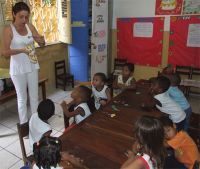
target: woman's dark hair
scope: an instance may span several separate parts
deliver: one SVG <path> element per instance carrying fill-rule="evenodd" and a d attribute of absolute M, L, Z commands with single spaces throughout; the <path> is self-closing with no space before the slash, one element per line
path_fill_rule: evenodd
<path fill-rule="evenodd" d="M 41 169 L 41 167 L 44 169 L 50 169 L 53 165 L 54 169 L 60 161 L 61 157 L 60 153 L 62 149 L 61 145 L 61 141 L 55 137 L 47 136 L 43 136 L 39 142 L 40 143 L 34 143 L 33 146 L 34 160 L 36 161 L 36 165 Z"/>
<path fill-rule="evenodd" d="M 12 8 L 12 16 L 14 12 L 15 15 L 21 11 L 28 11 L 30 14 L 30 9 L 28 5 L 26 3 L 22 2 L 19 2 L 15 4 Z M 13 23 L 15 21 L 15 17 L 13 15 Z"/>
<path fill-rule="evenodd" d="M 130 71 L 130 72 L 134 72 L 134 68 L 135 68 L 134 64 L 130 62 L 128 62 L 124 64 L 123 67 L 127 66 Z"/>
<path fill-rule="evenodd" d="M 164 129 L 162 124 L 157 118 L 150 116 L 144 116 L 137 118 L 135 122 L 135 136 L 138 141 L 138 142 L 140 145 L 139 153 L 142 155 L 144 152 L 150 155 L 150 159 L 153 163 L 153 166 L 156 168 L 160 168 L 164 165 L 165 157 L 165 150 L 163 142 L 164 142 Z"/>

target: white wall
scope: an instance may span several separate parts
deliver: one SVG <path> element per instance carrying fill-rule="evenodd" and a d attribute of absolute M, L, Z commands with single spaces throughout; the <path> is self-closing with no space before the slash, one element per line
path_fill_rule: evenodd
<path fill-rule="evenodd" d="M 161 16 L 165 17 L 164 30 L 165 31 L 169 31 L 170 27 L 170 16 L 168 15 L 155 15 L 155 4 L 156 0 L 113 0 L 113 11 L 111 10 L 113 13 L 112 12 L 113 17 L 112 24 L 112 28 L 110 29 L 117 29 L 116 22 L 116 18 L 129 17 L 161 17 Z"/>

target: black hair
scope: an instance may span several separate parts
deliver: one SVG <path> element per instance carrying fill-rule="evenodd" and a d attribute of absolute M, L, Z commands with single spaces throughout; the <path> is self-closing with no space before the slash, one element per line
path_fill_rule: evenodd
<path fill-rule="evenodd" d="M 41 101 L 38 107 L 38 115 L 41 120 L 47 120 L 54 114 L 55 110 L 55 106 L 53 102 L 49 99 L 44 99 L 46 100 Z"/>
<path fill-rule="evenodd" d="M 15 4 L 12 8 L 12 15 L 14 12 L 15 15 L 21 11 L 28 11 L 30 14 L 30 9 L 28 5 L 26 3 L 22 2 L 17 2 L 19 3 L 15 3 Z M 13 23 L 15 21 L 15 17 L 13 15 Z"/>
<path fill-rule="evenodd" d="M 97 73 L 93 76 L 98 76 L 102 79 L 100 80 L 105 83 L 106 79 L 106 75 L 104 73 L 98 72 L 100 73 Z"/>
<path fill-rule="evenodd" d="M 79 87 L 78 85 L 79 89 L 80 97 L 82 98 L 84 102 L 88 102 L 90 100 L 92 92 L 92 90 L 85 86 L 84 85 L 80 85 Z"/>
<path fill-rule="evenodd" d="M 135 136 L 140 146 L 139 153 L 141 154 L 145 153 L 149 154 L 150 158 L 150 159 L 153 163 L 153 166 L 156 168 L 160 168 L 164 165 L 165 155 L 165 150 L 164 145 L 163 143 L 165 134 L 164 133 L 164 129 L 162 123 L 156 118 L 152 116 L 144 116 L 137 118 L 135 122 Z"/>
<path fill-rule="evenodd" d="M 124 64 L 123 67 L 127 66 L 130 71 L 130 72 L 134 72 L 134 68 L 135 68 L 134 64 L 130 62 L 128 62 Z"/>
<path fill-rule="evenodd" d="M 171 84 L 169 79 L 167 77 L 161 76 L 157 76 L 159 77 L 156 77 L 155 83 L 156 81 L 161 89 L 162 87 L 163 93 L 165 92 L 169 89 L 170 85 Z"/>
<path fill-rule="evenodd" d="M 41 169 L 41 167 L 44 169 L 49 169 L 52 167 L 56 168 L 58 163 L 60 162 L 61 158 L 61 157 L 60 153 L 62 149 L 61 145 L 61 141 L 55 137 L 47 136 L 45 136 L 40 139 L 39 143 L 35 143 L 33 144 L 33 148 L 34 160 L 36 161 L 36 165 Z"/>
<path fill-rule="evenodd" d="M 173 122 L 169 117 L 165 116 L 161 116 L 159 119 L 163 125 L 165 127 L 169 127 L 167 126 L 173 127 Z"/>
<path fill-rule="evenodd" d="M 181 80 L 181 78 L 179 74 L 175 73 L 172 73 L 167 75 L 171 83 L 172 83 L 176 86 L 178 86 L 180 84 Z"/>

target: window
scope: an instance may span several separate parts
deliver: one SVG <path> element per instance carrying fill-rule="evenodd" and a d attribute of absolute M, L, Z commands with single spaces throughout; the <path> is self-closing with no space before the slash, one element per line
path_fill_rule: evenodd
<path fill-rule="evenodd" d="M 59 41 L 58 26 L 58 8 L 56 0 L 30 0 L 31 17 L 32 23 L 35 27 L 40 35 L 42 35 L 45 37 L 46 43 L 50 43 L 52 42 Z"/>
<path fill-rule="evenodd" d="M 13 20 L 12 13 L 12 5 L 13 7 L 16 2 L 22 1 L 26 3 L 30 6 L 31 15 L 30 17 L 30 21 L 35 27 L 39 34 L 44 36 L 46 41 L 46 44 L 54 43 L 60 41 L 64 42 L 65 43 L 71 43 L 71 7 L 70 0 L 0 0 L 1 2 L 0 6 L 2 14 L 1 21 L 2 19 L 2 25 L 0 28 L 2 29 L 3 26 L 9 25 L 12 21 Z"/>

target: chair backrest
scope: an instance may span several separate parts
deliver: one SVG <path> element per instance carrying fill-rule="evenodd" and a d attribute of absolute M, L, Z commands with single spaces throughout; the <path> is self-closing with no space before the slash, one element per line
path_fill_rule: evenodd
<path fill-rule="evenodd" d="M 56 62 L 55 63 L 55 76 L 57 76 L 61 74 L 66 74 L 66 71 L 65 60 L 60 61 Z M 58 72 L 57 71 L 63 69 L 62 73 L 58 74 Z M 61 71 L 59 71 L 59 72 L 60 72 Z"/>
<path fill-rule="evenodd" d="M 119 59 L 115 58 L 114 66 L 114 70 L 119 70 L 115 68 L 119 67 L 122 68 L 125 63 L 127 63 L 127 59 Z"/>
<path fill-rule="evenodd" d="M 162 72 L 158 71 L 158 77 L 161 76 L 162 76 Z"/>
<path fill-rule="evenodd" d="M 192 68 L 191 78 L 192 80 L 193 75 L 200 76 L 200 68 Z"/>
<path fill-rule="evenodd" d="M 18 131 L 19 137 L 21 148 L 23 158 L 24 164 L 25 165 L 31 164 L 33 161 L 33 155 L 29 156 L 26 155 L 26 152 L 23 137 L 24 139 L 24 137 L 29 135 L 29 126 L 28 122 L 26 123 L 25 123 L 21 125 L 18 123 L 17 124 Z"/>
<path fill-rule="evenodd" d="M 175 73 L 178 73 L 180 75 L 187 75 L 189 80 L 191 76 L 191 66 L 182 66 L 176 65 L 176 68 Z"/>
<path fill-rule="evenodd" d="M 200 134 L 200 129 L 195 129 L 197 128 L 190 127 L 188 130 L 190 136 L 193 140 L 197 146 L 199 153 L 200 151 L 200 140 L 199 142 Z"/>

